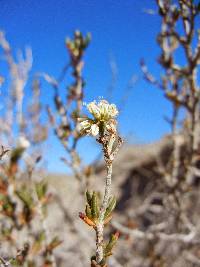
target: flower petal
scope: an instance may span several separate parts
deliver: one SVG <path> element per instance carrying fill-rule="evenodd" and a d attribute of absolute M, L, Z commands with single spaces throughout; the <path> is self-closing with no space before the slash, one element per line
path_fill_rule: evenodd
<path fill-rule="evenodd" d="M 99 133 L 99 129 L 98 125 L 94 124 L 91 126 L 90 132 L 92 136 L 97 136 Z"/>
<path fill-rule="evenodd" d="M 98 106 L 95 101 L 92 102 L 87 105 L 87 107 L 88 111 L 93 115 L 95 119 L 100 119 L 100 114 L 101 116 L 100 111 L 100 110 Z"/>

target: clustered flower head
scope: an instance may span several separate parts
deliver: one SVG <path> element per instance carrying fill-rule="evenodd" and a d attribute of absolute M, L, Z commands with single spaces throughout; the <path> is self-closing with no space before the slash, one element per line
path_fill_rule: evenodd
<path fill-rule="evenodd" d="M 101 133 L 107 131 L 105 130 L 112 132 L 116 132 L 116 127 L 117 123 L 115 119 L 115 118 L 118 114 L 118 112 L 117 108 L 115 104 L 110 104 L 105 100 L 103 99 L 98 102 L 94 101 L 86 105 L 88 110 L 91 114 L 93 117 L 92 119 L 88 117 L 80 118 L 79 117 L 80 124 L 79 126 L 81 134 L 96 136 Z"/>

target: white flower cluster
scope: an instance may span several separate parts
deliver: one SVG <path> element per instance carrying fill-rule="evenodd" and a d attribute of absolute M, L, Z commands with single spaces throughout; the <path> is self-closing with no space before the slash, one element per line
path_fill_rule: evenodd
<path fill-rule="evenodd" d="M 81 118 L 79 119 L 80 123 L 79 127 L 82 134 L 93 135 L 91 136 L 96 136 L 100 133 L 100 128 L 106 129 L 106 130 L 115 132 L 116 130 L 116 121 L 114 118 L 118 115 L 118 111 L 116 105 L 114 104 L 110 104 L 105 100 L 100 100 L 98 103 L 94 101 L 86 105 L 88 110 L 92 115 L 93 119 L 87 118 L 89 117 Z"/>

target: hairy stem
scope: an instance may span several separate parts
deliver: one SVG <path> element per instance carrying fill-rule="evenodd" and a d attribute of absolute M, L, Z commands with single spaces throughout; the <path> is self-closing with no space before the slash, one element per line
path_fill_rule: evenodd
<path fill-rule="evenodd" d="M 100 212 L 99 219 L 99 220 L 96 226 L 96 260 L 98 264 L 103 260 L 103 242 L 104 224 L 104 216 L 108 203 L 110 196 L 111 187 L 112 175 L 112 163 L 107 163 L 107 172 L 105 189 L 104 194 L 103 201 Z"/>

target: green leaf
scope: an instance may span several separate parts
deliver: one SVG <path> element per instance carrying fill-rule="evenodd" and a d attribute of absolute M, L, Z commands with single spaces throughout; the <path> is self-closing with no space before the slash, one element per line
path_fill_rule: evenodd
<path fill-rule="evenodd" d="M 110 216 L 116 205 L 116 200 L 115 196 L 111 196 L 113 197 L 110 197 L 108 204 L 108 206 L 105 212 L 104 216 L 104 220 L 108 218 Z"/>
<path fill-rule="evenodd" d="M 90 208 L 91 208 L 92 194 L 91 192 L 87 190 L 86 193 L 86 197 L 88 205 L 89 203 Z"/>
<path fill-rule="evenodd" d="M 91 209 L 87 203 L 86 205 L 85 212 L 87 217 L 90 219 L 92 219 L 92 216 Z"/>
<path fill-rule="evenodd" d="M 34 202 L 30 192 L 24 187 L 21 188 L 23 189 L 16 191 L 16 193 L 19 198 L 24 204 L 30 208 L 32 208 L 34 204 Z"/>
<path fill-rule="evenodd" d="M 119 235 L 118 231 L 117 233 L 111 235 L 110 239 L 108 243 L 104 249 L 104 256 L 107 257 L 111 255 L 112 255 L 112 250 L 116 243 L 118 239 Z"/>
<path fill-rule="evenodd" d="M 35 187 L 38 198 L 40 200 L 46 195 L 47 189 L 47 183 L 46 183 L 43 181 L 40 182 L 35 184 Z"/>
<path fill-rule="evenodd" d="M 99 217 L 99 213 L 98 200 L 97 192 L 94 191 L 92 196 L 91 205 L 91 209 L 92 217 L 93 219 L 97 219 Z"/>

